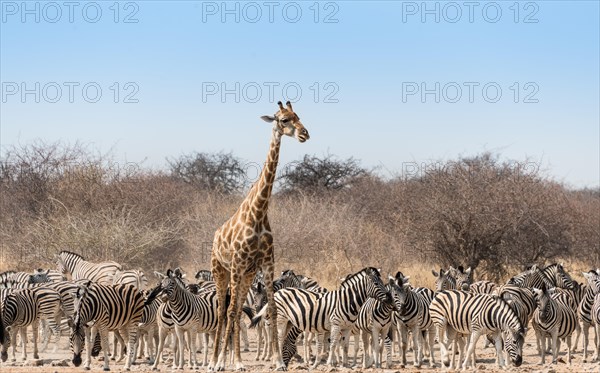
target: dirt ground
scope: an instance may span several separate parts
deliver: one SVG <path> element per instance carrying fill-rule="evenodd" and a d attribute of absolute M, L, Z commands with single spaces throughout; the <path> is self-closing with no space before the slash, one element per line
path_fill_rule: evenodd
<path fill-rule="evenodd" d="M 36 361 L 30 360 L 25 362 L 19 361 L 21 350 L 17 349 L 17 362 L 10 362 L 10 348 L 9 352 L 9 361 L 0 364 L 0 372 L 5 373 L 72 372 L 83 371 L 82 367 L 75 368 L 70 361 L 71 354 L 68 348 L 68 339 L 66 335 L 61 338 L 58 353 L 52 353 L 53 343 L 48 346 L 48 351 L 40 354 L 41 359 Z M 512 367 L 504 370 L 510 372 L 544 372 L 548 373 L 557 372 L 593 372 L 600 373 L 600 363 L 582 363 L 582 341 L 581 339 L 576 353 L 570 366 L 563 362 L 554 365 L 550 363 L 552 357 L 546 356 L 546 365 L 542 366 L 538 365 L 540 359 L 536 352 L 534 332 L 530 331 L 526 339 L 523 365 L 518 368 Z M 500 372 L 495 362 L 495 356 L 493 347 L 483 348 L 483 337 L 478 343 L 476 371 L 495 372 Z M 269 371 L 269 363 L 262 361 L 255 361 L 256 345 L 255 333 L 252 329 L 249 333 L 250 343 L 250 352 L 244 352 L 242 356 L 248 371 L 253 372 Z M 393 373 L 401 371 L 414 372 L 439 371 L 446 371 L 446 369 L 414 368 L 410 366 L 404 369 L 399 368 L 399 355 L 393 354 L 393 369 L 366 369 L 367 372 L 376 372 Z M 147 363 L 138 359 L 137 363 L 131 369 L 135 372 L 151 372 L 151 366 Z M 343 372 L 361 372 L 362 348 L 358 356 L 358 366 L 354 368 L 337 368 L 336 371 Z M 289 367 L 291 372 L 304 372 L 308 370 L 294 360 Z M 102 371 L 102 361 L 92 360 L 92 371 Z M 123 371 L 123 363 L 117 363 L 111 361 L 111 371 Z M 172 371 L 170 364 L 163 363 L 159 366 L 161 371 Z M 566 346 L 562 344 L 561 358 L 566 361 Z M 32 344 L 31 341 L 28 345 L 28 357 L 32 358 Z M 332 371 L 322 364 L 317 370 L 321 371 Z M 409 365 L 412 361 L 412 352 L 408 352 L 407 357 Z M 438 360 L 439 350 L 436 344 L 435 355 Z M 352 338 L 350 348 L 352 355 L 354 338 Z M 197 358 L 201 361 L 203 355 L 199 353 Z M 593 348 L 589 353 L 589 359 L 593 354 Z M 302 349 L 299 345 L 299 352 L 302 353 Z M 206 369 L 200 367 L 200 372 Z"/>

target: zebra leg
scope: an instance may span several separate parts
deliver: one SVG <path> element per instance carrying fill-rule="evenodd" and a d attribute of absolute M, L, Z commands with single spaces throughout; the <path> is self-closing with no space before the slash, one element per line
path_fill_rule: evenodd
<path fill-rule="evenodd" d="M 25 326 L 20 328 L 19 329 L 22 346 L 22 359 L 24 362 L 27 358 L 26 348 L 27 342 L 27 327 Z M 16 334 L 18 333 L 15 333 L 15 343 L 13 343 L 13 357 L 16 346 Z"/>
<path fill-rule="evenodd" d="M 327 362 L 328 367 L 333 367 L 335 363 L 334 358 L 334 356 L 338 346 L 340 338 L 340 326 L 338 325 L 332 325 L 331 331 L 330 334 L 330 340 L 331 338 L 329 356 Z"/>
<path fill-rule="evenodd" d="M 249 341 L 248 336 L 247 327 L 245 323 L 242 319 L 242 317 L 240 317 L 240 331 L 242 339 L 244 343 L 244 347 L 243 351 L 246 352 L 250 351 L 249 350 Z"/>
<path fill-rule="evenodd" d="M 552 334 L 552 356 L 553 354 L 552 363 L 556 364 L 558 359 L 559 341 L 558 335 L 557 331 L 553 331 Z"/>
<path fill-rule="evenodd" d="M 158 370 L 158 365 L 161 359 L 161 357 L 165 343 L 166 335 L 168 332 L 165 327 L 161 326 L 160 324 L 158 328 L 159 330 L 159 341 L 153 365 L 152 366 L 152 370 Z"/>
<path fill-rule="evenodd" d="M 369 339 L 370 337 L 369 333 L 365 332 L 366 331 L 361 331 L 361 335 L 363 344 L 363 368 L 365 369 L 370 368 L 373 362 L 372 356 L 370 352 L 370 343 Z"/>
<path fill-rule="evenodd" d="M 197 338 L 197 334 L 198 334 L 196 329 L 193 328 L 188 330 L 188 334 L 190 343 L 189 350 L 189 369 L 196 369 L 198 368 L 197 359 L 196 342 Z"/>
<path fill-rule="evenodd" d="M 576 327 L 575 332 L 577 333 L 576 335 L 575 342 L 572 346 L 572 352 L 575 353 L 577 348 L 581 333 L 581 326 L 578 320 L 576 318 Z"/>
<path fill-rule="evenodd" d="M 571 365 L 572 355 L 571 348 L 572 340 L 572 336 L 570 335 L 566 337 L 567 351 L 567 362 L 570 366 Z"/>
<path fill-rule="evenodd" d="M 600 323 L 596 323 L 595 326 L 595 340 L 594 338 L 595 344 L 595 353 L 592 358 L 592 361 L 598 361 L 600 353 Z"/>
<path fill-rule="evenodd" d="M 475 330 L 471 335 L 469 339 L 469 346 L 465 354 L 464 352 L 463 354 L 465 342 L 465 338 L 461 335 L 457 340 L 459 352 L 459 358 L 465 358 L 462 365 L 462 369 L 465 370 L 468 366 L 471 359 L 473 363 L 473 367 L 475 367 L 474 351 L 475 351 L 476 344 L 480 336 L 479 332 Z"/>
<path fill-rule="evenodd" d="M 422 336 L 418 324 L 412 327 L 412 337 L 413 350 L 414 358 L 413 365 L 418 368 L 421 366 L 423 357 L 422 353 L 422 346 L 423 344 L 421 340 Z"/>
<path fill-rule="evenodd" d="M 408 346 L 408 330 L 405 324 L 401 322 L 398 325 L 398 330 L 399 336 L 398 343 L 399 351 L 401 356 L 401 360 L 400 367 L 403 368 L 405 367 L 407 363 L 406 354 Z"/>
<path fill-rule="evenodd" d="M 257 338 L 257 349 L 255 359 L 257 361 L 259 360 L 261 355 L 261 351 L 263 340 L 262 326 L 260 324 L 256 326 Z M 262 324 L 262 319 L 261 322 Z"/>
<path fill-rule="evenodd" d="M 108 334 L 109 334 L 107 330 L 99 330 L 101 340 L 101 344 L 104 356 L 103 370 L 106 371 L 110 371 L 109 362 L 109 350 L 110 346 L 109 345 Z"/>
<path fill-rule="evenodd" d="M 587 361 L 587 351 L 589 340 L 589 333 L 590 323 L 583 321 L 582 322 L 583 345 L 583 362 L 586 363 Z"/>
<path fill-rule="evenodd" d="M 379 369 L 381 368 L 380 341 L 379 343 L 380 334 L 380 330 L 376 325 L 372 325 L 371 336 L 371 347 L 375 368 Z"/>
<path fill-rule="evenodd" d="M 185 345 L 185 340 L 184 336 L 185 332 L 179 325 L 175 325 L 175 330 L 178 348 L 176 353 L 174 355 L 174 362 L 173 369 L 183 369 Z"/>
<path fill-rule="evenodd" d="M 539 347 L 540 347 L 540 351 L 541 359 L 539 365 L 543 365 L 545 364 L 546 344 L 546 337 L 544 332 L 536 330 L 536 335 Z"/>
<path fill-rule="evenodd" d="M 429 354 L 429 366 L 430 368 L 434 368 L 436 366 L 435 361 L 434 353 L 435 333 L 435 329 L 432 324 L 427 330 L 427 339 Z"/>
<path fill-rule="evenodd" d="M 32 325 L 33 339 L 33 358 L 35 359 L 39 359 L 38 348 L 37 342 L 38 336 L 38 332 L 39 322 L 35 321 Z"/>
<path fill-rule="evenodd" d="M 261 357 L 261 360 L 268 360 L 272 358 L 273 351 L 272 350 L 272 346 L 270 332 L 270 328 L 266 320 L 263 320 L 263 325 L 262 325 L 264 341 L 263 349 L 263 353 Z M 280 338 L 280 343 L 282 343 L 281 340 Z"/>
<path fill-rule="evenodd" d="M 497 332 L 494 336 L 494 343 L 496 351 L 497 361 L 499 367 L 502 368 L 505 364 L 504 359 L 504 355 L 502 345 L 502 334 L 501 332 Z M 487 341 L 487 337 L 486 335 L 486 339 Z"/>
<path fill-rule="evenodd" d="M 128 336 L 127 351 L 127 359 L 125 365 L 125 370 L 128 371 L 130 370 L 132 365 L 135 361 L 137 353 L 137 326 L 130 326 L 127 331 Z"/>
<path fill-rule="evenodd" d="M 350 336 L 351 329 L 346 329 L 342 334 L 342 338 L 344 343 L 341 345 L 342 349 L 342 367 L 343 367 L 347 366 L 348 362 L 348 352 L 351 334 Z M 356 338 L 355 341 L 356 343 Z"/>
<path fill-rule="evenodd" d="M 384 331 L 383 336 L 384 340 L 384 344 L 386 352 L 386 367 L 387 369 L 391 369 L 392 365 L 392 350 L 393 342 L 392 340 L 394 328 L 390 326 L 387 331 Z"/>

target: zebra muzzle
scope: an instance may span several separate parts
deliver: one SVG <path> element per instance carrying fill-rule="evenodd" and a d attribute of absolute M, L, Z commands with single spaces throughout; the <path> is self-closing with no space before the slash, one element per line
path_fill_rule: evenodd
<path fill-rule="evenodd" d="M 74 354 L 72 361 L 72 362 L 75 367 L 79 367 L 81 364 L 82 363 L 81 354 Z"/>

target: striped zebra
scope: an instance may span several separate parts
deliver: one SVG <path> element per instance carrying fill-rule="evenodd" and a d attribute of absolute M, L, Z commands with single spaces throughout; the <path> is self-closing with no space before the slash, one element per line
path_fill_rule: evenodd
<path fill-rule="evenodd" d="M 116 285 L 119 284 L 126 284 L 131 285 L 135 287 L 140 291 L 145 290 L 148 286 L 148 279 L 145 275 L 143 271 L 139 270 L 126 270 L 122 271 L 117 269 L 112 280 L 112 284 Z"/>
<path fill-rule="evenodd" d="M 432 352 L 435 338 L 435 328 L 431 321 L 429 310 L 429 306 L 434 296 L 434 292 L 426 288 L 421 288 L 413 289 L 409 283 L 409 276 L 404 276 L 401 272 L 397 272 L 395 278 L 396 282 L 400 287 L 396 294 L 399 298 L 400 308 L 393 314 L 393 319 L 400 336 L 399 344 L 401 353 L 401 367 L 406 367 L 406 356 L 408 331 L 411 330 L 413 338 L 414 366 L 419 367 L 422 363 L 425 346 L 423 333 L 427 333 L 430 355 L 429 364 L 430 368 L 435 366 L 435 360 Z"/>
<path fill-rule="evenodd" d="M 111 285 L 115 272 L 122 270 L 122 266 L 116 262 L 108 261 L 110 262 L 94 263 L 85 261 L 81 255 L 67 251 L 61 251 L 56 257 L 57 270 L 63 274 L 70 274 L 72 280 L 76 280 L 85 279 L 90 280 L 102 285 Z"/>
<path fill-rule="evenodd" d="M 492 294 L 497 287 L 498 286 L 495 282 L 485 280 L 481 280 L 473 283 L 469 286 L 469 290 L 471 293 L 478 294 Z"/>
<path fill-rule="evenodd" d="M 534 288 L 541 288 L 543 284 L 547 288 L 558 287 L 566 289 L 574 289 L 574 282 L 568 273 L 566 272 L 561 264 L 554 263 L 542 269 L 541 269 L 536 265 L 531 266 L 530 268 L 508 280 L 507 284 L 516 285 L 521 287 Z"/>
<path fill-rule="evenodd" d="M 594 302 L 592 306 L 591 313 L 591 319 L 595 326 L 596 338 L 595 340 L 596 344 L 596 351 L 593 357 L 592 356 L 592 361 L 599 361 L 600 343 L 600 294 L 597 294 L 594 299 Z"/>
<path fill-rule="evenodd" d="M 198 270 L 195 275 L 195 279 L 200 283 L 206 281 L 214 281 L 214 279 L 211 270 Z"/>
<path fill-rule="evenodd" d="M 577 286 L 581 295 L 581 300 L 578 306 L 577 312 L 580 323 L 582 327 L 583 341 L 583 361 L 587 363 L 587 350 L 589 343 L 589 328 L 594 326 L 591 313 L 595 296 L 593 287 L 588 284 L 586 279 L 586 284 L 577 284 Z M 591 276 L 593 282 L 593 276 L 600 274 L 600 269 L 597 270 L 593 269 L 588 272 L 581 272 L 585 276 Z"/>
<path fill-rule="evenodd" d="M 333 357 L 337 350 L 342 332 L 349 330 L 358 316 L 360 308 L 368 298 L 374 298 L 386 304 L 392 304 L 393 300 L 382 281 L 378 269 L 371 267 L 367 267 L 347 278 L 337 290 L 321 294 L 314 293 L 303 289 L 291 288 L 282 289 L 275 294 L 275 299 L 278 317 L 277 321 L 280 341 L 284 341 L 282 347 L 282 354 L 286 367 L 290 360 L 296 353 L 296 339 L 302 331 L 321 333 L 330 332 L 330 346 L 327 364 L 332 367 L 334 363 Z M 319 366 L 320 360 L 317 356 L 312 368 Z M 265 306 L 257 316 L 258 319 L 267 310 Z M 317 351 L 321 350 L 320 338 L 317 338 Z M 347 353 L 343 354 L 343 364 L 347 364 Z"/>
<path fill-rule="evenodd" d="M 386 367 L 391 369 L 392 357 L 392 343 L 390 329 L 392 325 L 392 317 L 393 311 L 397 311 L 401 307 L 400 296 L 401 288 L 393 277 L 390 277 L 389 283 L 386 286 L 393 300 L 392 304 L 385 303 L 373 298 L 369 298 L 360 309 L 358 316 L 354 324 L 351 332 L 354 334 L 361 334 L 362 338 L 364 355 L 363 362 L 363 368 L 370 368 L 374 363 L 376 368 L 381 368 L 381 361 L 380 340 L 384 342 L 386 353 Z"/>
<path fill-rule="evenodd" d="M 55 335 L 58 339 L 58 327 L 62 310 L 60 295 L 55 291 L 51 289 L 43 287 L 38 287 L 34 288 L 28 288 L 8 293 L 3 301 L 0 317 L 0 322 L 2 349 L 0 356 L 3 362 L 8 358 L 7 349 L 12 344 L 12 360 L 15 361 L 16 330 L 20 329 L 23 344 L 22 359 L 26 360 L 27 356 L 26 347 L 26 329 L 29 325 L 33 330 L 33 355 L 34 359 L 39 359 L 37 341 L 39 321 L 44 319 L 51 323 Z"/>
<path fill-rule="evenodd" d="M 456 338 L 457 334 L 469 336 L 469 345 L 462 368 L 466 368 L 474 354 L 477 341 L 482 334 L 493 334 L 496 347 L 498 366 L 504 366 L 504 360 L 502 350 L 502 338 L 504 342 L 504 348 L 513 364 L 518 367 L 522 362 L 522 350 L 524 342 L 525 330 L 515 313 L 505 301 L 500 298 L 484 294 L 474 294 L 457 290 L 446 290 L 437 293 L 429 306 L 430 316 L 437 330 L 437 334 L 440 341 L 441 358 L 445 366 L 449 366 L 448 347 L 450 342 Z M 454 361 L 454 354 L 452 354 L 452 366 Z M 463 346 L 459 346 L 462 355 Z"/>
<path fill-rule="evenodd" d="M 592 270 L 582 273 L 588 284 L 584 285 L 585 289 L 583 296 L 578 308 L 578 316 L 582 325 L 583 337 L 583 361 L 587 362 L 587 349 L 589 342 L 589 330 L 590 326 L 594 326 L 596 336 L 595 338 L 596 350 L 592 360 L 593 362 L 599 358 L 600 350 L 598 344 L 600 340 L 600 335 L 597 322 L 593 318 L 595 297 L 600 293 L 600 269 Z"/>
<path fill-rule="evenodd" d="M 138 358 L 141 358 L 144 352 L 147 359 L 154 363 L 155 352 L 154 337 L 158 327 L 157 322 L 157 314 L 162 303 L 162 302 L 158 297 L 158 295 L 162 289 L 159 285 L 149 291 L 145 291 L 143 292 L 145 299 L 145 305 L 139 325 L 138 336 L 139 334 L 138 343 L 138 347 L 137 349 L 139 353 Z"/>
<path fill-rule="evenodd" d="M 245 305 L 252 308 L 257 312 L 264 308 L 267 304 L 267 293 L 262 274 L 257 273 L 248 293 Z M 255 360 L 261 359 L 266 360 L 272 357 L 272 344 L 270 343 L 269 326 L 268 321 L 262 319 L 256 324 L 250 326 L 257 329 L 257 351 Z M 280 277 L 273 281 L 272 285 L 274 293 L 284 288 L 292 287 L 295 288 L 304 288 L 301 279 L 291 270 L 286 270 L 281 273 Z M 305 349 L 310 349 L 310 347 L 305 345 Z M 261 357 L 261 350 L 264 347 L 263 353 Z"/>
<path fill-rule="evenodd" d="M 560 346 L 560 339 L 564 339 L 567 345 L 568 363 L 571 364 L 571 337 L 577 326 L 577 317 L 572 307 L 572 301 L 569 296 L 563 293 L 556 293 L 554 289 L 547 289 L 543 283 L 541 289 L 535 288 L 533 289 L 535 296 L 537 307 L 534 312 L 532 324 L 536 333 L 536 337 L 540 345 L 541 355 L 541 365 L 545 364 L 546 344 L 546 337 L 550 335 L 551 339 L 553 358 L 552 362 L 556 365 Z"/>
<path fill-rule="evenodd" d="M 81 352 L 85 346 L 87 354 L 84 368 L 89 370 L 91 363 L 92 344 L 90 341 L 95 340 L 96 334 L 100 333 L 101 346 L 104 356 L 104 370 L 109 370 L 108 345 L 108 332 L 118 330 L 124 331 L 128 339 L 127 358 L 125 365 L 125 370 L 130 370 L 136 356 L 137 329 L 143 314 L 145 304 L 143 294 L 131 285 L 101 285 L 88 280 L 84 285 L 80 284 L 74 296 L 74 318 L 68 322 L 72 329 L 70 339 L 71 349 L 73 353 L 72 363 L 76 366 L 82 365 Z"/>
<path fill-rule="evenodd" d="M 187 331 L 189 335 L 190 347 L 190 359 L 189 363 L 191 370 L 197 367 L 195 340 L 196 342 L 196 332 L 205 333 L 211 333 L 214 340 L 214 333 L 217 327 L 217 301 L 216 292 L 208 292 L 198 295 L 194 295 L 187 290 L 180 270 L 173 271 L 169 269 L 165 277 L 162 281 L 160 285 L 162 289 L 160 295 L 163 301 L 168 304 L 171 311 L 171 316 L 174 323 L 179 346 L 178 355 L 175 355 L 176 364 L 178 369 L 183 369 L 184 361 L 184 333 Z M 160 361 L 164 342 L 160 339 L 156 358 L 152 369 L 156 370 Z M 208 361 L 207 347 L 204 351 L 203 365 L 207 365 Z M 208 341 L 205 337 L 203 345 L 208 346 Z"/>

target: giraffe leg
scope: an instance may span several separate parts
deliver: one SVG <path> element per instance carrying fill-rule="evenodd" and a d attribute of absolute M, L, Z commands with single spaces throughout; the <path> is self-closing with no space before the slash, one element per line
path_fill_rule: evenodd
<path fill-rule="evenodd" d="M 239 323 L 239 315 L 236 314 L 239 298 L 239 289 L 242 282 L 242 275 L 239 271 L 235 262 L 235 258 L 234 258 L 231 269 L 230 292 L 230 302 L 226 312 L 227 319 L 223 341 L 223 345 L 220 352 L 215 370 L 220 371 L 225 369 L 227 358 L 227 347 L 232 341 L 232 337 L 234 337 L 234 345 L 236 341 L 235 338 L 237 335 L 237 345 L 239 348 L 239 331 L 236 336 L 234 332 L 234 327 L 236 323 L 236 315 Z M 233 348 L 235 353 L 235 345 Z"/>
<path fill-rule="evenodd" d="M 247 294 L 249 290 L 255 275 L 254 271 L 243 274 L 241 280 L 237 286 L 235 308 L 234 307 L 235 312 L 233 336 L 234 340 L 234 360 L 235 370 L 240 371 L 244 371 L 245 369 L 241 359 L 240 336 L 240 324 L 243 323 L 241 316 L 241 309 L 243 304 L 242 300 L 246 299 Z M 232 291 L 232 306 L 233 304 L 233 293 Z"/>
<path fill-rule="evenodd" d="M 212 262 L 212 272 L 216 287 L 218 306 L 217 326 L 213 349 L 213 355 L 210 363 L 208 369 L 210 371 L 216 370 L 220 352 L 220 345 L 223 335 L 223 325 L 226 318 L 226 296 L 229 280 L 229 273 L 221 264 L 217 258 L 213 255 Z M 227 341 L 224 344 L 226 345 Z"/>

